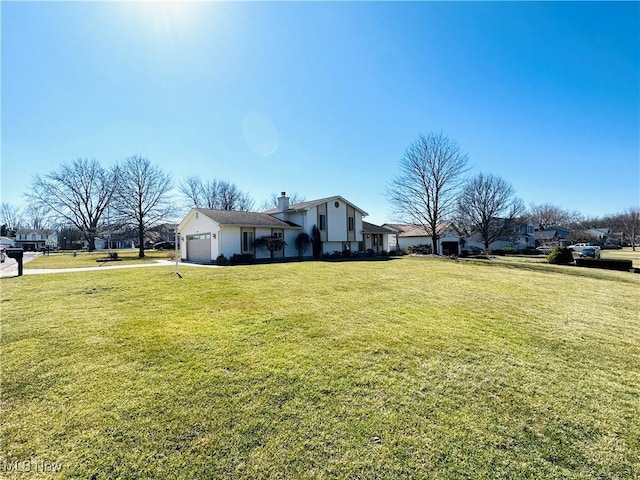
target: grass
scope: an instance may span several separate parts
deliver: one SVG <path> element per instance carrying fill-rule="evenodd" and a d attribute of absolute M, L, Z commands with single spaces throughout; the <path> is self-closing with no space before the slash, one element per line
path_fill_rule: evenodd
<path fill-rule="evenodd" d="M 99 260 L 108 256 L 108 252 L 104 250 L 91 252 L 78 251 L 74 257 L 73 252 L 60 252 L 44 254 L 24 264 L 24 269 L 54 269 L 84 267 L 94 267 L 100 264 Z M 134 264 L 151 263 L 156 260 L 173 258 L 174 251 L 158 250 L 145 250 L 145 258 L 139 259 L 137 249 L 128 249 L 124 250 L 111 250 L 116 253 L 121 260 L 117 262 L 103 262 L 108 265 L 127 264 Z"/>
<path fill-rule="evenodd" d="M 406 258 L 385 262 L 324 263 L 315 262 L 209 269 L 183 267 L 183 279 L 173 276 L 171 267 L 29 276 L 2 280 L 2 409 L 0 463 L 33 459 L 63 466 L 52 478 L 332 478 L 638 478 L 640 474 L 640 342 L 638 276 L 626 273 L 508 263 Z"/>
<path fill-rule="evenodd" d="M 601 257 L 604 259 L 617 259 L 632 260 L 634 268 L 640 268 L 640 248 L 636 247 L 634 252 L 631 247 L 624 247 L 623 249 L 617 250 L 612 250 L 606 249 L 601 251 Z"/>

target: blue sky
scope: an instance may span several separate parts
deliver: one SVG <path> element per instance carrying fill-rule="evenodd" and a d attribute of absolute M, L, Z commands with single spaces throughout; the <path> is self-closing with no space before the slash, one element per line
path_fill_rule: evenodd
<path fill-rule="evenodd" d="M 22 205 L 33 175 L 49 172 L 63 162 L 92 157 L 109 164 L 135 154 L 146 156 L 172 175 L 176 183 L 190 175 L 228 180 L 253 196 L 258 205 L 272 193 L 295 192 L 309 200 L 339 194 L 371 214 L 367 219 L 375 224 L 393 220 L 383 192 L 405 150 L 419 133 L 444 132 L 468 152 L 474 173 L 491 172 L 509 180 L 525 203 L 551 203 L 589 215 L 612 213 L 640 204 L 640 3 L 541 3 L 339 2 L 278 3 L 174 2 L 2 2 L 2 201 Z"/>

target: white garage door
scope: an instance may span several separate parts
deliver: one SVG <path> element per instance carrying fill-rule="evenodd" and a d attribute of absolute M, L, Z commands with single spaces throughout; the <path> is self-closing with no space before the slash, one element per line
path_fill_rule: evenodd
<path fill-rule="evenodd" d="M 211 262 L 211 234 L 200 234 L 198 235 L 187 236 L 187 260 L 197 262 Z"/>

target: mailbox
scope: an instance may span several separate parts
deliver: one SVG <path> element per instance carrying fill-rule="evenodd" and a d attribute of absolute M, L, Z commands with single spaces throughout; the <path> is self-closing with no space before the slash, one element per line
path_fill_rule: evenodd
<path fill-rule="evenodd" d="M 18 276 L 21 276 L 23 273 L 23 258 L 24 250 L 21 248 L 5 248 L 5 252 L 7 256 L 16 260 L 18 265 Z"/>

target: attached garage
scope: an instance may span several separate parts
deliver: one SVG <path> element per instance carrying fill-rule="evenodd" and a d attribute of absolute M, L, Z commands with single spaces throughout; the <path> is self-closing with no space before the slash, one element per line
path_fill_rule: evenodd
<path fill-rule="evenodd" d="M 455 241 L 442 241 L 441 246 L 443 255 L 459 255 L 459 242 Z"/>
<path fill-rule="evenodd" d="M 211 261 L 211 233 L 204 233 L 206 234 L 189 235 L 186 237 L 187 241 L 187 261 L 202 262 L 207 263 Z"/>

